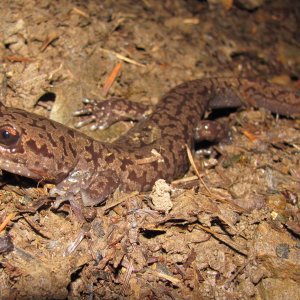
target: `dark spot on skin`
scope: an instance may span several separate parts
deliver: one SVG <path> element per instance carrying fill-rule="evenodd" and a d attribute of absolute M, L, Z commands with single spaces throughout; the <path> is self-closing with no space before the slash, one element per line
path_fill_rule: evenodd
<path fill-rule="evenodd" d="M 170 162 L 168 157 L 164 157 L 164 160 L 165 166 L 168 170 L 170 167 Z"/>
<path fill-rule="evenodd" d="M 88 140 L 85 147 L 83 148 L 89 152 L 85 152 L 85 158 L 91 167 L 91 168 L 96 169 L 100 166 L 101 170 L 105 167 L 105 161 L 104 157 L 107 155 L 108 151 L 105 146 L 104 144 L 100 144 L 97 142 L 93 140 Z"/>
<path fill-rule="evenodd" d="M 145 184 L 147 184 L 147 179 L 146 181 L 147 176 L 147 172 L 145 169 L 142 174 L 143 175 L 137 174 L 138 173 L 134 170 L 133 170 L 129 173 L 128 178 L 128 179 L 134 183 L 138 183 L 142 189 Z"/>
<path fill-rule="evenodd" d="M 15 149 L 15 153 L 22 154 L 26 153 L 25 152 L 24 148 L 22 144 L 23 143 L 19 143 Z"/>
<path fill-rule="evenodd" d="M 157 169 L 158 171 L 158 161 L 158 160 L 151 163 L 151 167 L 154 171 L 154 173 Z"/>
<path fill-rule="evenodd" d="M 93 143 L 91 140 L 88 144 L 88 145 L 85 146 L 85 151 L 92 154 L 93 152 L 94 154 L 94 150 Z"/>
<path fill-rule="evenodd" d="M 40 152 L 42 155 L 42 156 L 50 158 L 53 158 L 54 157 L 53 153 L 49 152 L 47 147 L 46 144 L 43 144 L 41 148 L 40 147 Z"/>
<path fill-rule="evenodd" d="M 31 139 L 26 142 L 27 145 L 33 153 L 37 155 L 41 155 L 43 157 L 53 158 L 54 157 L 53 153 L 49 152 L 47 146 L 44 144 L 40 147 L 37 146 L 36 142 L 32 139 Z"/>
<path fill-rule="evenodd" d="M 74 159 L 77 155 L 77 152 L 75 148 L 73 147 L 72 143 L 67 144 L 69 145 L 69 148 L 73 156 Z"/>
<path fill-rule="evenodd" d="M 57 162 L 57 166 L 58 170 L 59 170 L 63 169 L 64 165 L 62 161 L 58 161 L 60 162 Z"/>
<path fill-rule="evenodd" d="M 115 155 L 112 153 L 108 154 L 110 155 L 105 156 L 105 159 L 106 163 L 110 164 L 114 162 L 115 160 Z"/>
<path fill-rule="evenodd" d="M 60 136 L 59 139 L 62 145 L 61 146 L 65 156 L 66 158 L 68 155 L 68 153 L 66 148 L 66 144 L 64 136 Z"/>
<path fill-rule="evenodd" d="M 47 132 L 47 136 L 51 144 L 55 149 L 56 147 L 57 149 L 58 145 L 56 141 L 53 137 L 52 134 L 51 134 Z M 42 136 L 41 138 L 43 138 Z"/>
<path fill-rule="evenodd" d="M 120 164 L 121 171 L 124 171 L 122 172 L 127 171 L 125 170 L 129 167 L 127 166 L 133 165 L 133 161 L 129 158 L 123 158 L 121 161 L 121 166 Z"/>
<path fill-rule="evenodd" d="M 68 129 L 67 134 L 73 138 L 74 140 L 75 134 L 74 130 Z"/>
<path fill-rule="evenodd" d="M 10 122 L 15 123 L 11 121 L 13 120 L 14 121 L 19 119 L 19 118 L 17 115 L 16 117 L 14 113 L 10 114 L 6 114 L 2 116 L 4 117 L 6 121 Z"/>
<path fill-rule="evenodd" d="M 31 125 L 34 129 L 34 127 L 41 129 L 45 131 L 49 131 L 49 127 L 48 129 L 47 126 L 45 124 L 41 125 L 39 120 L 35 119 L 31 119 L 31 123 L 32 121 Z"/>
<path fill-rule="evenodd" d="M 59 183 L 68 176 L 68 172 L 67 172 L 62 171 L 58 173 L 57 172 L 56 177 L 53 181 L 55 183 Z"/>
<path fill-rule="evenodd" d="M 86 150 L 88 149 L 92 149 L 91 144 L 90 146 L 90 141 L 88 146 L 84 146 L 83 150 L 83 154 L 84 156 L 88 163 L 89 162 L 93 160 L 93 155 L 94 151 L 92 151 L 92 153 Z M 98 157 L 99 160 L 102 160 L 102 155 L 101 153 Z"/>
<path fill-rule="evenodd" d="M 140 154 L 136 153 L 138 154 L 135 154 L 135 158 L 136 160 L 140 160 L 140 159 L 144 158 L 144 155 Z"/>
<path fill-rule="evenodd" d="M 53 122 L 49 122 L 49 125 L 52 126 L 54 130 L 57 130 L 58 129 L 57 125 Z M 48 125 L 47 124 L 47 126 L 48 126 Z"/>
<path fill-rule="evenodd" d="M 27 145 L 30 149 L 31 150 L 35 153 L 38 153 L 39 149 L 37 147 L 36 143 L 33 139 L 29 139 L 26 143 Z"/>
<path fill-rule="evenodd" d="M 19 110 L 17 110 L 13 113 L 16 114 L 23 117 L 23 118 L 28 119 L 28 113 L 25 111 Z"/>

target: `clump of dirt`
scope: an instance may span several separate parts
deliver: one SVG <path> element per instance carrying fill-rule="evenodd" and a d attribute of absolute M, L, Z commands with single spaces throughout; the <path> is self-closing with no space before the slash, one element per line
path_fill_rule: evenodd
<path fill-rule="evenodd" d="M 90 298 L 173 299 L 300 299 L 299 199 L 300 163 L 299 155 L 300 139 L 300 120 L 278 118 L 263 110 L 248 109 L 221 116 L 231 128 L 232 142 L 209 146 L 194 158 L 195 165 L 201 172 L 200 181 L 192 168 L 185 178 L 176 181 L 171 186 L 161 182 L 151 194 L 127 194 L 117 192 L 102 206 L 86 209 L 84 213 L 89 222 L 80 222 L 67 202 L 56 210 L 48 197 L 49 186 L 42 187 L 23 178 L 3 178 L 0 194 L 0 257 L 0 297 L 4 299 L 12 298 L 86 299 Z M 299 89 L 300 62 L 299 7 L 297 1 L 198 1 L 194 0 L 158 1 L 55 1 L 16 0 L 0 2 L 0 18 L 1 100 L 7 105 L 33 111 L 71 126 L 78 122 L 71 113 L 82 106 L 82 100 L 86 97 L 98 99 L 120 96 L 144 103 L 155 105 L 163 93 L 180 82 L 196 78 L 232 76 L 239 77 L 259 77 Z M 114 139 L 133 125 L 123 122 L 103 131 L 90 132 L 87 125 L 82 131 L 104 141 Z"/>

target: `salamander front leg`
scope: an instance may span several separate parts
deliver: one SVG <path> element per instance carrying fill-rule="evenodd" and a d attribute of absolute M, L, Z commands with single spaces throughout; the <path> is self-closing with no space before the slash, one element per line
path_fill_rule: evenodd
<path fill-rule="evenodd" d="M 72 207 L 73 206 L 72 201 L 76 201 L 77 197 L 80 196 L 84 206 L 95 206 L 105 201 L 107 197 L 111 194 L 118 188 L 119 184 L 119 178 L 114 170 L 107 170 L 100 172 L 96 172 L 92 175 L 88 172 L 73 171 L 68 177 L 61 182 L 55 187 L 50 190 L 50 196 L 56 196 L 56 204 L 53 205 L 56 209 L 62 202 L 69 201 Z"/>
<path fill-rule="evenodd" d="M 109 170 L 102 172 L 93 178 L 89 183 L 89 185 L 80 189 L 81 196 L 84 206 L 94 206 L 103 203 L 109 195 L 110 195 L 118 188 L 120 183 L 118 177 L 114 171 Z"/>
<path fill-rule="evenodd" d="M 90 127 L 91 130 L 104 129 L 108 128 L 113 124 L 120 121 L 137 121 L 142 119 L 147 115 L 151 113 L 149 106 L 141 103 L 133 102 L 123 98 L 112 98 L 105 100 L 101 101 L 97 101 L 88 99 L 83 99 L 84 107 L 85 108 L 75 111 L 73 115 L 82 119 L 74 125 L 79 128 L 91 123 L 93 123 Z"/>

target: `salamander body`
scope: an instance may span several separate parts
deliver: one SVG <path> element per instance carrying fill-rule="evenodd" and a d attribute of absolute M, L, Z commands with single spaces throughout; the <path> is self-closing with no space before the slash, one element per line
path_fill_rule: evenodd
<path fill-rule="evenodd" d="M 37 181 L 52 182 L 57 184 L 50 194 L 65 197 L 80 194 L 85 206 L 90 206 L 99 204 L 118 188 L 124 191 L 136 190 L 141 191 L 150 190 L 157 179 L 162 178 L 168 181 L 183 176 L 189 166 L 186 150 L 186 145 L 192 149 L 194 144 L 195 129 L 203 116 L 206 110 L 225 107 L 258 106 L 283 115 L 300 116 L 300 95 L 295 92 L 276 85 L 244 79 L 219 78 L 215 79 L 195 80 L 183 83 L 177 86 L 164 95 L 152 113 L 142 117 L 140 121 L 124 135 L 112 143 L 104 143 L 94 140 L 80 132 L 48 119 L 22 110 L 0 105 L 0 168 L 10 172 L 31 178 Z M 111 108 L 109 99 L 98 104 Z M 129 105 L 126 100 L 119 100 L 118 104 Z"/>

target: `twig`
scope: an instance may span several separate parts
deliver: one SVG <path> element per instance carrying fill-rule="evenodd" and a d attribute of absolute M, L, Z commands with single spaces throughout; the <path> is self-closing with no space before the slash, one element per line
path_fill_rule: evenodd
<path fill-rule="evenodd" d="M 103 207 L 104 211 L 106 211 L 120 204 L 121 203 L 126 201 L 133 197 L 137 196 L 140 193 L 136 191 L 134 192 L 133 192 L 128 195 L 126 195 L 115 202 L 110 204 Z"/>
<path fill-rule="evenodd" d="M 77 14 L 87 18 L 89 18 L 89 15 L 78 8 L 77 7 L 73 7 L 72 10 L 74 13 L 78 13 Z"/>
<path fill-rule="evenodd" d="M 199 224 L 196 226 L 198 226 L 203 230 L 209 233 L 213 236 L 218 240 L 222 242 L 231 248 L 235 250 L 239 253 L 247 257 L 248 257 L 248 253 L 244 250 L 240 248 L 240 245 L 239 245 L 234 242 L 224 238 L 225 237 L 221 237 L 220 234 Z"/>
<path fill-rule="evenodd" d="M 121 54 L 118 53 L 114 51 L 102 48 L 98 49 L 101 50 L 103 52 L 115 55 L 115 56 L 121 60 L 122 60 L 128 63 L 136 65 L 141 67 L 145 67 L 145 65 L 138 62 L 132 59 L 126 57 Z"/>
<path fill-rule="evenodd" d="M 16 213 L 10 213 L 4 220 L 0 226 L 0 232 L 2 232 L 10 221 L 10 220 L 16 216 Z"/>
<path fill-rule="evenodd" d="M 122 64 L 120 63 L 118 63 L 114 68 L 110 75 L 109 76 L 106 80 L 103 87 L 102 92 L 103 96 L 105 97 L 107 94 L 109 90 L 114 82 L 116 78 L 119 74 L 122 67 Z"/>
<path fill-rule="evenodd" d="M 124 281 L 124 284 L 123 285 L 121 294 L 124 294 L 125 293 L 125 289 L 126 289 L 129 283 L 130 278 L 134 269 L 133 264 L 132 260 L 131 262 L 130 260 L 127 270 Z"/>
<path fill-rule="evenodd" d="M 151 272 L 152 274 L 164 279 L 168 280 L 169 281 L 173 284 L 177 286 L 180 286 L 181 280 L 180 280 L 177 278 L 173 276 L 168 275 L 154 270 L 151 270 Z"/>
<path fill-rule="evenodd" d="M 43 237 L 50 240 L 51 238 L 52 240 L 52 236 L 51 236 L 44 231 L 41 227 L 31 220 L 32 219 L 28 217 L 23 214 L 23 217 L 26 222 L 31 226 L 34 231 Z"/>
<path fill-rule="evenodd" d="M 199 179 L 199 180 L 203 185 L 207 192 L 211 195 L 213 194 L 211 192 L 203 180 L 202 177 L 199 172 L 196 166 L 190 149 L 188 145 L 186 144 L 185 144 L 187 151 L 188 158 L 195 172 Z"/>
<path fill-rule="evenodd" d="M 30 62 L 35 61 L 32 58 L 20 56 L 13 55 L 11 56 L 6 56 L 6 59 L 11 62 Z"/>
<path fill-rule="evenodd" d="M 247 259 L 242 266 L 240 266 L 236 272 L 224 283 L 223 287 L 226 289 L 228 289 L 230 285 L 242 270 L 249 264 L 250 260 L 251 259 Z"/>
<path fill-rule="evenodd" d="M 40 50 L 42 52 L 44 52 L 46 49 L 51 43 L 59 38 L 59 34 L 58 36 L 57 32 L 53 31 L 49 33 L 46 38 Z"/>
<path fill-rule="evenodd" d="M 247 130 L 241 130 L 241 131 L 251 142 L 255 142 L 253 141 L 257 140 L 257 137 L 249 131 Z"/>

